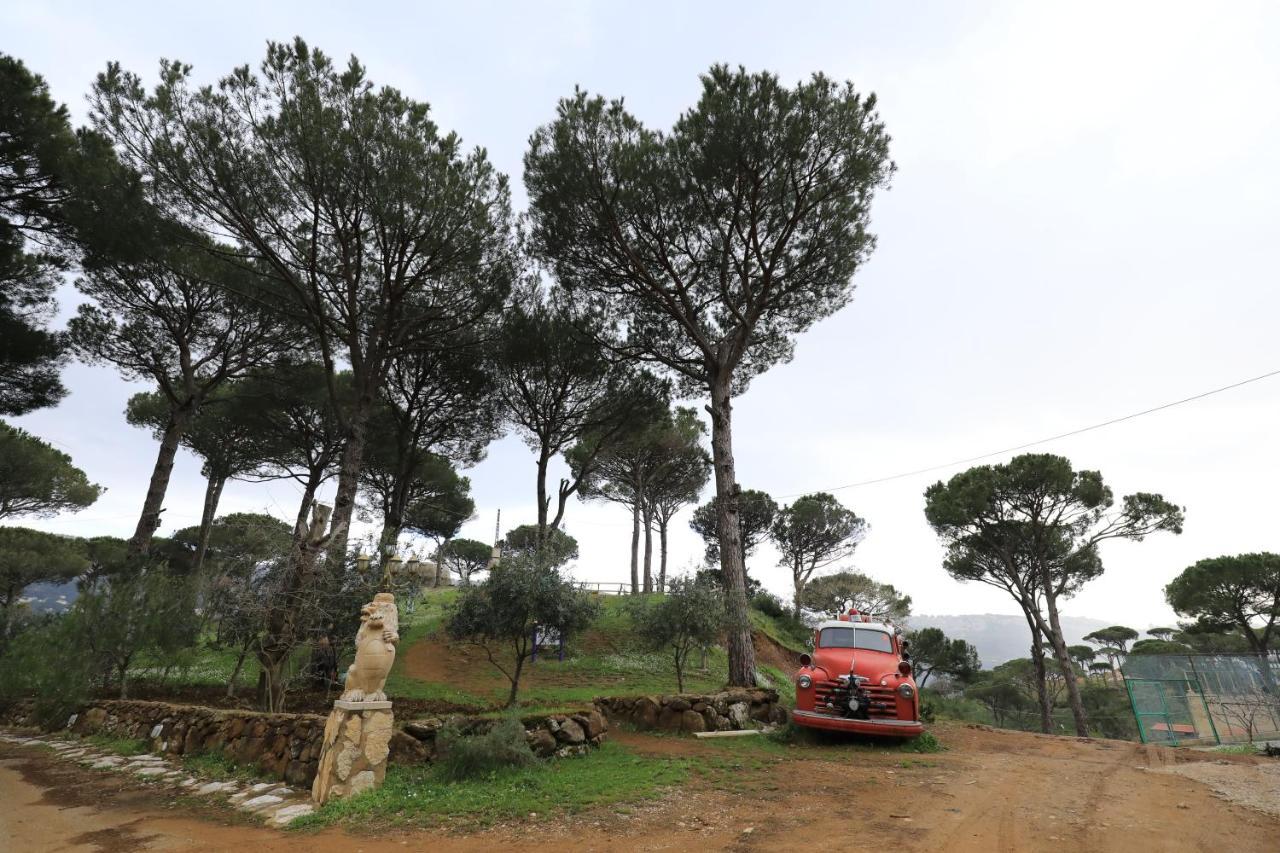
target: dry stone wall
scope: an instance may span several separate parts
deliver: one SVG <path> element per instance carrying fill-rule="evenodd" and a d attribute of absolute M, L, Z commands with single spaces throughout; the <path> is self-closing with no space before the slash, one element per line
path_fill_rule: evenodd
<path fill-rule="evenodd" d="M 787 710 L 780 704 L 777 692 L 771 689 L 735 689 L 713 694 L 686 694 L 598 698 L 594 701 L 598 711 L 614 722 L 626 722 L 640 729 L 657 729 L 690 733 L 739 730 L 762 727 L 769 724 L 779 724 L 787 722 Z"/>
<path fill-rule="evenodd" d="M 526 731 L 526 739 L 535 754 L 542 758 L 561 757 L 584 753 L 591 748 L 599 745 L 606 739 L 610 721 L 598 708 L 565 714 L 526 716 L 521 721 Z M 447 725 L 455 726 L 463 735 L 484 734 L 497 722 L 494 718 L 464 717 L 433 718 L 408 722 L 404 727 L 404 732 L 419 740 L 430 756 L 434 757 L 436 734 Z"/>

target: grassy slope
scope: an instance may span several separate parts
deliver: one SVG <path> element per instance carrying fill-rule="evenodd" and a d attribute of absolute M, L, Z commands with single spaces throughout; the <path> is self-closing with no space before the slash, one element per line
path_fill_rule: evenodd
<path fill-rule="evenodd" d="M 578 707 L 600 695 L 676 693 L 677 689 L 673 662 L 668 654 L 651 652 L 637 646 L 628 611 L 638 600 L 630 597 L 600 596 L 601 614 L 589 630 L 568 645 L 564 662 L 552 656 L 527 664 L 521 681 L 520 704 L 527 710 L 553 710 Z M 449 607 L 457 597 L 457 590 L 430 591 L 412 616 L 402 621 L 400 652 L 386 687 L 391 698 L 440 699 L 479 709 L 495 710 L 504 702 L 509 685 L 504 676 L 475 647 L 447 644 L 443 630 Z M 708 649 L 705 670 L 700 655 L 695 655 L 685 679 L 685 692 L 713 692 L 723 688 L 728 659 L 723 648 Z M 449 658 L 436 667 L 445 673 L 433 680 L 412 677 L 407 670 L 408 652 L 416 643 L 429 643 L 431 653 Z M 753 611 L 755 627 L 783 648 L 801 650 L 805 639 L 797 637 L 780 621 Z M 789 673 L 773 666 L 761 665 L 761 675 L 786 697 L 793 697 Z"/>

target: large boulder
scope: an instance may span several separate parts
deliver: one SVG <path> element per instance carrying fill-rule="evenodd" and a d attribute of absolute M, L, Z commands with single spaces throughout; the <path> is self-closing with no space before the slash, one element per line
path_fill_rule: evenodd
<path fill-rule="evenodd" d="M 581 725 L 572 719 L 567 719 L 559 724 L 559 728 L 555 732 L 555 738 L 560 742 L 571 745 L 583 744 L 586 740 L 586 733 Z"/>
<path fill-rule="evenodd" d="M 633 724 L 642 729 L 652 729 L 658 725 L 660 710 L 658 703 L 649 697 L 641 697 L 632 708 L 631 719 Z"/>
<path fill-rule="evenodd" d="M 697 712 L 690 709 L 681 712 L 681 730 L 685 732 L 701 732 L 706 731 L 706 725 L 703 716 Z"/>
<path fill-rule="evenodd" d="M 557 738 L 544 728 L 539 728 L 526 734 L 527 742 L 535 754 L 544 758 L 552 756 L 557 748 Z"/>

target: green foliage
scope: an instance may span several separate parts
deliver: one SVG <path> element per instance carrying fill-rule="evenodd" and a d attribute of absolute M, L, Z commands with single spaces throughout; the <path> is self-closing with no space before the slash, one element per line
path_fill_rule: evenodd
<path fill-rule="evenodd" d="M 1272 648 L 1280 618 L 1280 555 L 1269 553 L 1251 553 L 1235 556 L 1226 556 L 1201 560 L 1186 569 L 1165 587 L 1165 598 L 1177 613 L 1196 619 L 1201 632 L 1234 630 L 1240 632 L 1255 652 L 1267 652 Z"/>
<path fill-rule="evenodd" d="M 150 751 L 149 746 L 146 740 L 123 738 L 105 734 L 91 734 L 84 739 L 92 745 L 122 756 L 132 756 L 145 754 Z"/>
<path fill-rule="evenodd" d="M 706 648 L 717 642 L 725 624 L 725 604 L 722 590 L 715 586 L 692 578 L 677 578 L 672 581 L 667 594 L 654 601 L 642 602 L 633 615 L 638 636 L 650 649 L 664 649 L 670 654 L 674 664 L 678 691 L 684 693 L 684 676 L 690 653 L 699 648 Z"/>
<path fill-rule="evenodd" d="M 1135 740 L 1139 737 L 1129 699 L 1124 689 L 1117 686 L 1090 681 L 1081 688 L 1081 698 L 1087 712 L 1091 725 L 1097 733 L 1103 737 L 1118 739 Z"/>
<path fill-rule="evenodd" d="M 1139 632 L 1126 626 L 1117 625 L 1095 631 L 1083 637 L 1084 640 L 1106 647 L 1116 648 L 1122 654 L 1127 651 L 1127 644 L 1140 636 Z"/>
<path fill-rule="evenodd" d="M 1003 727 L 1011 715 L 1033 710 L 1033 703 L 1028 700 L 1026 690 L 1016 682 L 1010 674 L 1001 673 L 988 675 L 967 687 L 964 692 L 964 697 L 980 704 L 990 713 L 995 725 Z"/>
<path fill-rule="evenodd" d="M 84 472 L 73 465 L 69 456 L 29 433 L 0 421 L 0 519 L 22 516 L 46 517 L 67 511 L 75 512 L 94 503 L 104 490 L 100 486 L 90 483 Z"/>
<path fill-rule="evenodd" d="M 936 737 L 932 732 L 926 731 L 918 736 L 909 740 L 901 745 L 900 751 L 927 754 L 945 752 L 946 748 Z"/>
<path fill-rule="evenodd" d="M 446 628 L 453 640 L 464 640 L 482 646 L 492 664 L 508 678 L 511 687 L 507 702 L 508 708 L 516 703 L 521 673 L 525 662 L 533 652 L 533 633 L 536 628 L 556 630 L 565 641 L 589 625 L 599 612 L 598 606 L 589 596 L 561 577 L 556 570 L 525 554 L 504 559 L 492 568 L 484 581 L 462 591 Z"/>
<path fill-rule="evenodd" d="M 892 585 L 878 582 L 859 572 L 853 571 L 844 571 L 818 577 L 808 583 L 802 595 L 802 604 L 804 608 L 824 614 L 837 614 L 851 607 L 863 613 L 883 614 L 900 621 L 910 616 L 911 598 L 898 592 Z"/>
<path fill-rule="evenodd" d="M 453 782 L 488 777 L 498 771 L 532 764 L 536 758 L 527 742 L 524 728 L 518 717 L 508 716 L 500 719 L 483 734 L 463 735 L 456 727 L 446 726 L 437 735 L 437 757 L 436 762 L 441 778 Z"/>
<path fill-rule="evenodd" d="M 757 547 L 769 537 L 779 506 L 767 493 L 757 490 L 747 489 L 741 491 L 738 497 L 739 510 L 738 515 L 742 557 L 744 563 Z M 713 498 L 695 509 L 690 520 L 690 527 L 703 538 L 706 548 L 706 559 L 713 563 L 719 561 L 719 538 L 716 506 L 718 498 Z"/>
<path fill-rule="evenodd" d="M 7 613 L 25 587 L 33 583 L 53 581 L 66 581 L 86 571 L 90 566 L 85 540 L 20 527 L 0 527 L 0 607 Z"/>
<path fill-rule="evenodd" d="M 0 415 L 19 415 L 57 403 L 66 393 L 58 375 L 65 362 L 65 335 L 48 328 L 56 309 L 54 294 L 64 272 L 95 244 L 109 243 L 123 235 L 118 216 L 103 215 L 103 204 L 110 199 L 128 197 L 137 183 L 119 172 L 109 145 L 96 134 L 71 129 L 68 111 L 51 98 L 45 80 L 13 57 L 0 53 L 0 206 Z"/>
<path fill-rule="evenodd" d="M 750 601 L 750 606 L 756 610 L 772 618 L 779 618 L 789 614 L 789 609 L 778 596 L 763 590 L 754 595 Z"/>
<path fill-rule="evenodd" d="M 291 828 L 312 829 L 335 824 L 364 829 L 372 825 L 426 825 L 493 822 L 527 817 L 530 813 L 547 814 L 575 813 L 596 805 L 652 799 L 689 778 L 694 762 L 686 758 L 653 758 L 634 754 L 618 743 L 607 741 L 599 748 L 576 759 L 544 762 L 497 772 L 489 776 L 458 782 L 447 782 L 435 768 L 390 766 L 382 788 L 326 804 L 314 814 L 295 821 Z"/>
<path fill-rule="evenodd" d="M 499 547 L 503 561 L 510 559 L 528 561 L 538 561 L 541 565 L 552 568 L 558 568 L 579 557 L 578 543 L 576 539 L 558 528 L 548 529 L 539 548 L 539 532 L 536 525 L 521 525 L 507 532 Z"/>
<path fill-rule="evenodd" d="M 94 674 L 105 683 L 114 680 L 122 698 L 127 697 L 128 673 L 140 653 L 147 652 L 162 656 L 196 644 L 198 622 L 195 616 L 195 587 L 189 578 L 173 575 L 158 565 L 145 565 L 85 583 L 71 611 L 73 622 L 84 634 L 74 646 L 81 650 L 81 656 L 93 662 Z"/>
<path fill-rule="evenodd" d="M 464 538 L 460 539 L 450 539 L 439 548 L 436 555 L 437 564 L 445 570 L 457 576 L 461 586 L 469 585 L 473 575 L 486 569 L 492 556 L 492 546 L 476 540 Z"/>
<path fill-rule="evenodd" d="M 47 730 L 62 727 L 71 714 L 77 712 L 89 697 L 95 673 L 90 655 L 74 653 L 82 645 L 86 623 L 74 612 L 47 620 L 18 634 L 8 645 L 0 659 L 0 699 L 33 698 L 34 704 L 33 715 L 36 723 Z"/>
<path fill-rule="evenodd" d="M 1092 647 L 1083 645 L 1070 645 L 1067 649 L 1068 653 L 1072 660 L 1082 667 L 1086 667 L 1096 658 L 1097 652 Z"/>
<path fill-rule="evenodd" d="M 701 99 L 665 133 L 644 127 L 619 100 L 609 101 L 580 91 L 560 102 L 555 121 L 535 131 L 525 158 L 525 182 L 530 194 L 532 247 L 573 295 L 596 298 L 627 329 L 626 346 L 635 354 L 665 364 L 685 381 L 688 390 L 704 392 L 719 371 L 736 378 L 736 390 L 743 390 L 751 377 L 790 357 L 792 337 L 849 302 L 850 280 L 874 244 L 867 229 L 871 199 L 892 173 L 887 136 L 875 112 L 876 100 L 818 74 L 788 90 L 775 75 L 714 65 L 702 78 Z"/>
<path fill-rule="evenodd" d="M 1190 646 L 1180 642 L 1156 639 L 1145 639 L 1135 642 L 1128 654 L 1135 655 L 1189 654 L 1195 652 Z"/>
<path fill-rule="evenodd" d="M 815 571 L 852 556 L 857 544 L 865 537 L 868 527 L 866 521 L 844 506 L 831 494 L 820 492 L 799 497 L 791 504 L 779 510 L 768 533 L 781 554 L 780 563 L 791 570 L 795 594 L 794 608 L 797 616 L 802 606 L 803 591 Z"/>
<path fill-rule="evenodd" d="M 263 771 L 255 763 L 239 764 L 219 749 L 193 754 L 183 754 L 182 765 L 189 772 L 203 778 L 218 780 L 259 781 L 272 779 L 271 775 Z"/>
<path fill-rule="evenodd" d="M 602 332 L 606 322 L 600 314 L 581 311 L 577 302 L 547 295 L 536 284 L 519 289 L 515 303 L 504 312 L 494 354 L 500 396 L 505 412 L 537 459 L 538 529 L 559 526 L 569 496 L 590 485 L 603 455 L 638 452 L 634 439 L 662 417 L 669 405 L 667 386 L 647 371 L 636 369 L 634 363 L 616 359 L 593 338 Z M 563 452 L 573 475 L 560 484 L 555 497 L 547 493 L 547 462 Z M 555 517 L 548 520 L 549 506 L 555 500 Z M 615 460 L 611 468 L 624 464 Z"/>
<path fill-rule="evenodd" d="M 940 629 L 930 627 L 908 633 L 906 638 L 917 684 L 922 690 L 933 672 L 945 675 L 962 684 L 970 682 L 982 667 L 976 648 L 962 639 L 950 639 Z"/>
<path fill-rule="evenodd" d="M 760 631 L 782 647 L 796 653 L 812 651 L 813 631 L 788 610 L 780 616 L 775 617 L 753 608 L 750 614 L 751 623 L 754 629 Z"/>

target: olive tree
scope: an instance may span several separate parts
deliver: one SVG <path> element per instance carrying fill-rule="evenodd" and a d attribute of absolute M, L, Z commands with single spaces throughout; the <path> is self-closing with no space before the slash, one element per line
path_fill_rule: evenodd
<path fill-rule="evenodd" d="M 673 579 L 666 594 L 636 608 L 632 616 L 637 633 L 644 644 L 655 650 L 666 650 L 671 654 L 677 681 L 678 692 L 684 693 L 684 681 L 689 656 L 694 650 L 708 647 L 716 643 L 723 629 L 725 617 L 722 587 L 690 577 Z"/>
<path fill-rule="evenodd" d="M 464 590 L 447 624 L 448 633 L 453 640 L 471 643 L 481 648 L 492 665 L 508 679 L 510 687 L 505 707 L 512 707 L 517 703 L 519 685 L 524 665 L 535 650 L 535 629 L 554 629 L 564 641 L 586 628 L 596 616 L 599 606 L 570 581 L 562 579 L 554 567 L 541 564 L 535 555 L 525 554 L 503 559 L 491 569 L 485 580 Z"/>
<path fill-rule="evenodd" d="M 645 127 L 623 104 L 579 91 L 560 102 L 555 120 L 535 132 L 525 159 L 525 182 L 530 194 L 530 245 L 568 292 L 593 302 L 621 328 L 610 344 L 618 353 L 662 366 L 680 380 L 684 394 L 709 397 L 721 560 L 726 589 L 731 684 L 753 685 L 755 672 L 738 517 L 738 490 L 732 440 L 732 400 L 757 375 L 792 356 L 795 335 L 849 303 L 853 276 L 874 248 L 869 223 L 872 197 L 892 174 L 886 133 L 876 111 L 876 100 L 819 74 L 790 88 L 771 74 L 714 66 L 702 78 L 702 97 L 665 132 Z"/>

